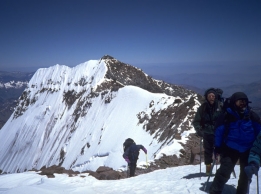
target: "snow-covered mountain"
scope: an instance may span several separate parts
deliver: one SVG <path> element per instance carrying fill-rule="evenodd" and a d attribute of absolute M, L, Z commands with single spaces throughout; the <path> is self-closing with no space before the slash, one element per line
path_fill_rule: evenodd
<path fill-rule="evenodd" d="M 29 81 L 33 75 L 33 73 L 13 72 L 8 72 L 0 71 L 0 130 L 2 127 L 11 115 L 13 112 L 16 105 L 18 99 L 24 90 L 26 88 Z"/>
<path fill-rule="evenodd" d="M 191 162 L 191 148 L 186 143 L 191 140 L 190 134 L 194 132 L 191 122 L 201 99 L 196 93 L 178 86 L 169 84 L 152 78 L 139 69 L 106 55 L 99 60 L 91 60 L 72 68 L 61 65 L 57 65 L 47 68 L 39 69 L 33 76 L 19 99 L 17 107 L 12 115 L 0 131 L 0 169 L 4 172 L 21 172 L 32 169 L 39 169 L 44 166 L 59 165 L 65 168 L 81 171 L 88 170 L 95 170 L 100 166 L 107 166 L 117 170 L 127 165 L 122 156 L 123 152 L 122 145 L 126 138 L 133 138 L 137 144 L 143 144 L 148 150 L 148 160 L 155 160 L 167 155 L 175 155 L 178 162 L 183 161 L 183 165 Z M 145 163 L 146 159 L 144 154 L 140 154 L 140 161 Z"/>

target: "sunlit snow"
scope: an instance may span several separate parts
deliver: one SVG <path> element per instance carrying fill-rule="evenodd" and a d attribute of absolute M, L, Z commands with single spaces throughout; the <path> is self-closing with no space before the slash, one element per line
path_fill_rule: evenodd
<path fill-rule="evenodd" d="M 105 78 L 107 67 L 104 60 L 91 60 L 72 68 L 62 65 L 57 65 L 47 68 L 43 68 L 38 70 L 31 79 L 26 90 L 25 96 L 28 100 L 20 101 L 19 107 L 22 107 L 22 116 L 17 117 L 13 114 L 0 131 L 0 141 L 2 145 L 0 148 L 0 168 L 5 172 L 21 172 L 32 169 L 39 169 L 44 166 L 58 165 L 61 161 L 63 168 L 77 170 L 81 172 L 85 170 L 95 170 L 100 166 L 107 166 L 117 170 L 125 167 L 125 160 L 121 157 L 123 153 L 122 146 L 124 140 L 130 137 L 134 139 L 136 143 L 144 145 L 148 151 L 148 160 L 153 160 L 162 156 L 162 148 L 167 155 L 178 154 L 181 146 L 178 142 L 186 143 L 188 134 L 194 132 L 194 128 L 190 126 L 190 130 L 182 135 L 182 139 L 178 141 L 174 140 L 167 145 L 163 145 L 143 128 L 146 121 L 142 124 L 139 123 L 138 114 L 145 115 L 149 118 L 151 114 L 174 104 L 175 99 L 180 99 L 182 104 L 191 98 L 189 97 L 181 99 L 179 96 L 174 97 L 161 93 L 151 93 L 138 87 L 132 86 L 125 86 L 117 91 L 105 93 L 102 95 L 91 97 L 92 93 L 101 83 L 108 81 Z M 65 95 L 68 91 L 72 93 L 68 96 L 75 96 L 76 100 L 71 105 L 65 104 Z M 139 160 L 143 162 L 147 159 L 142 155 Z M 75 120 L 75 114 L 79 114 L 78 121 Z M 106 103 L 106 99 L 110 99 L 110 103 Z M 62 153 L 64 156 L 63 160 L 61 157 Z M 77 100 L 77 95 L 81 96 Z M 24 105 L 28 102 L 28 106 Z"/>
<path fill-rule="evenodd" d="M 188 165 L 178 167 L 168 168 L 163 170 L 159 170 L 149 173 L 130 178 L 118 180 L 98 180 L 87 174 L 80 174 L 74 177 L 69 177 L 65 174 L 55 174 L 55 178 L 49 178 L 39 175 L 35 172 L 29 172 L 14 174 L 0 175 L 0 193 L 11 194 L 26 194 L 30 193 L 45 194 L 82 194 L 86 193 L 91 194 L 120 194 L 124 193 L 131 194 L 177 194 L 197 194 L 206 193 L 202 191 L 207 180 L 207 177 L 202 175 L 200 179 L 199 169 L 200 169 L 199 165 Z M 223 194 L 234 194 L 236 189 L 238 179 L 231 176 L 224 189 Z M 253 194 L 257 192 L 257 179 L 255 175 L 250 186 L 250 193 Z M 235 171 L 238 178 L 239 175 L 239 166 L 235 166 Z M 209 187 L 213 180 L 212 176 L 207 186 Z M 259 171 L 259 177 L 261 174 Z"/>

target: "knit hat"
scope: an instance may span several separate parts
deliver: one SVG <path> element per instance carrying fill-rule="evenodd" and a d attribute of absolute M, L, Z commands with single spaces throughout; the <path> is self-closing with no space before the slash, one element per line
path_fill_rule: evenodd
<path fill-rule="evenodd" d="M 248 99 L 247 95 L 245 93 L 241 92 L 237 92 L 235 93 L 231 96 L 231 100 L 234 104 L 237 100 L 242 99 L 243 99 L 247 101 L 248 102 L 249 102 Z"/>
<path fill-rule="evenodd" d="M 205 91 L 205 96 L 204 94 L 205 98 L 206 100 L 208 95 L 208 94 L 212 93 L 216 96 L 215 97 L 217 96 L 216 90 L 213 88 L 209 88 L 209 89 Z"/>

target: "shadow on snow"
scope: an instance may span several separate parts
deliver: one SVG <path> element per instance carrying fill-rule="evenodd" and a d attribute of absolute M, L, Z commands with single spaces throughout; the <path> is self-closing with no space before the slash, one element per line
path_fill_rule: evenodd
<path fill-rule="evenodd" d="M 233 185 L 229 185 L 225 184 L 224 187 L 223 192 L 222 190 L 222 194 L 234 194 L 236 193 L 236 189 L 235 187 L 237 186 Z M 213 181 L 212 182 L 208 182 L 206 189 L 206 191 L 204 191 L 204 189 L 206 182 L 205 183 L 201 183 L 202 187 L 199 188 L 199 190 L 203 191 L 208 193 L 209 191 L 209 189 Z"/>
<path fill-rule="evenodd" d="M 197 178 L 204 177 L 209 177 L 205 174 L 207 173 L 193 173 L 195 174 L 190 174 L 186 176 L 183 177 L 183 179 L 191 179 L 196 178 L 199 177 Z"/>
<path fill-rule="evenodd" d="M 222 194 L 235 194 L 236 192 L 236 186 L 234 185 L 229 185 L 225 184 Z M 190 174 L 186 176 L 183 177 L 183 179 L 189 179 L 204 177 L 209 177 L 204 173 L 193 173 L 195 174 Z M 207 185 L 206 186 L 206 191 L 204 191 L 204 189 L 206 182 L 200 184 L 203 186 L 198 189 L 202 191 L 203 191 L 207 193 L 208 193 L 210 187 L 213 181 L 209 181 Z M 213 175 L 210 177 L 214 177 L 214 173 Z"/>

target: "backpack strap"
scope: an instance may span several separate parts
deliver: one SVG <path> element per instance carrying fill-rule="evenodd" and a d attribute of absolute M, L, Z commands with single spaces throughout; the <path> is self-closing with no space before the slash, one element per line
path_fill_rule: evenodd
<path fill-rule="evenodd" d="M 224 101 L 222 97 L 222 101 L 218 100 L 217 111 L 223 111 L 224 103 Z"/>

